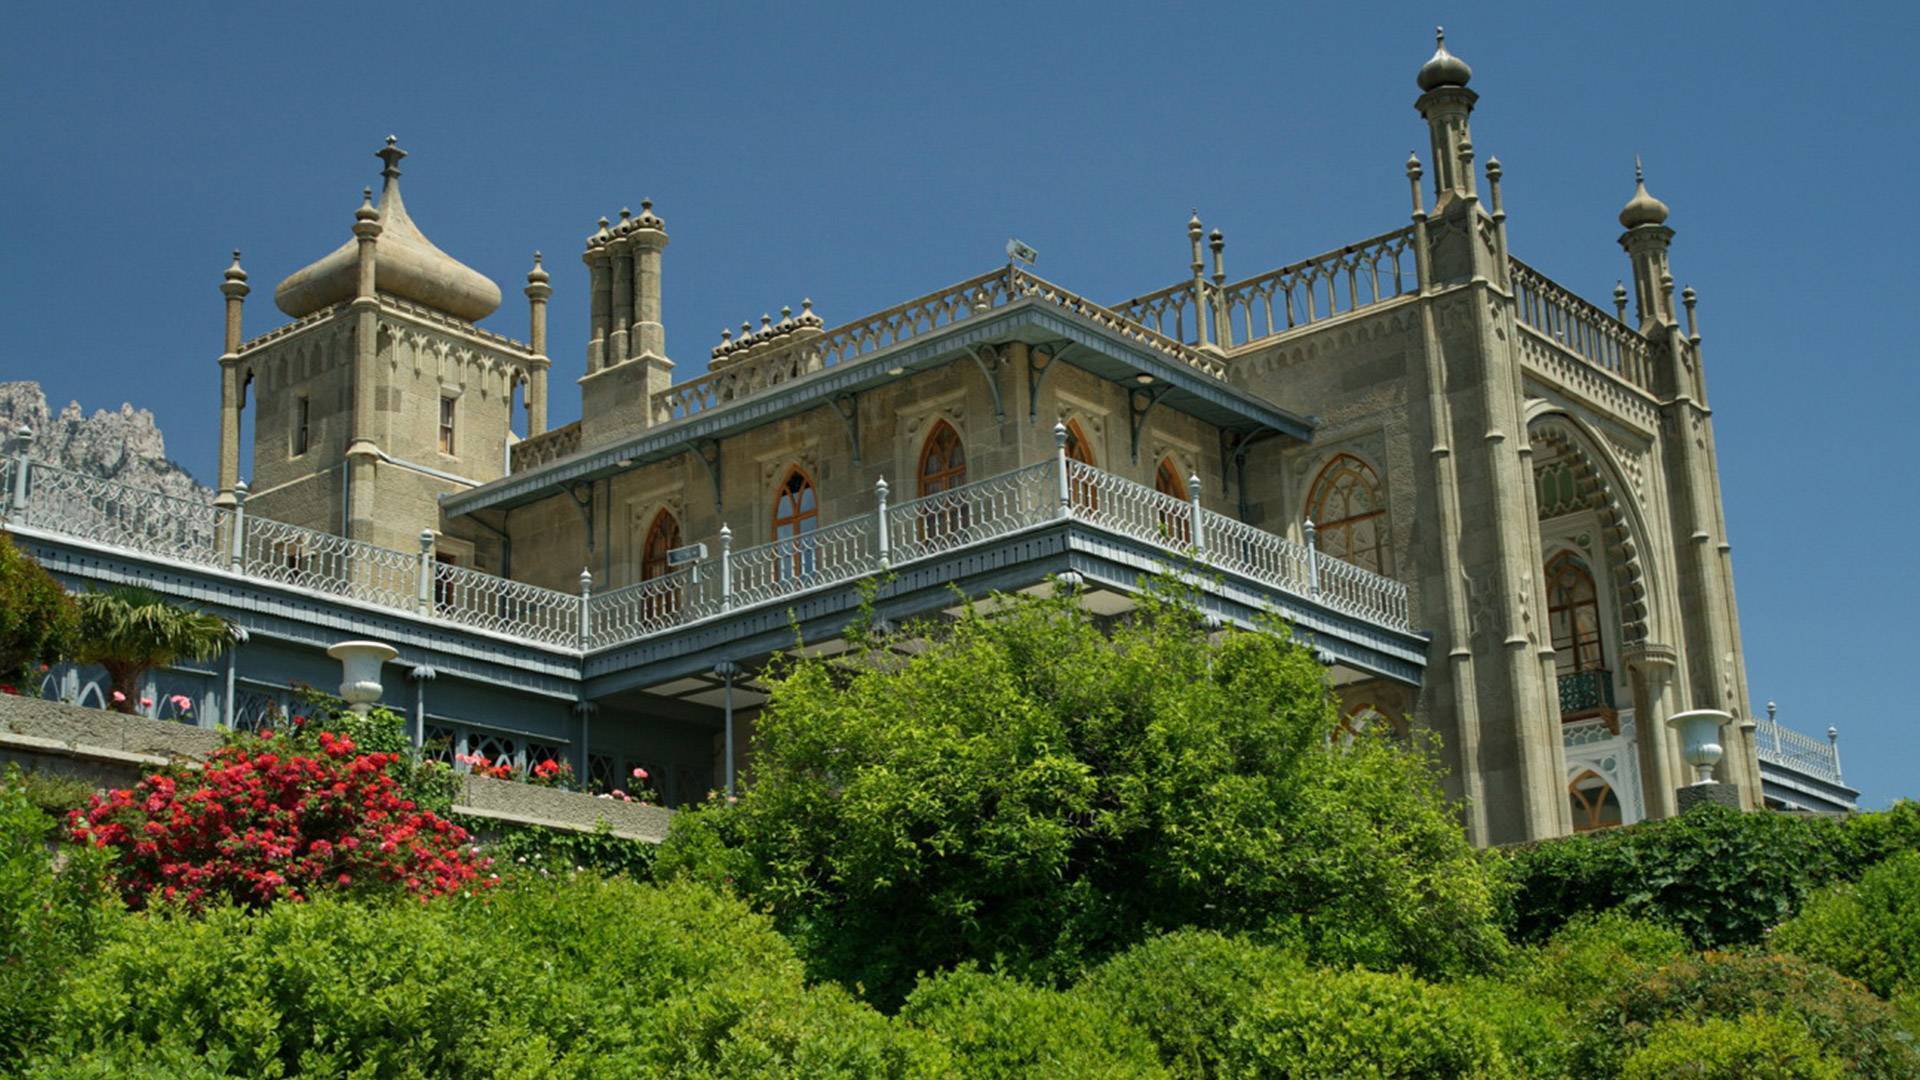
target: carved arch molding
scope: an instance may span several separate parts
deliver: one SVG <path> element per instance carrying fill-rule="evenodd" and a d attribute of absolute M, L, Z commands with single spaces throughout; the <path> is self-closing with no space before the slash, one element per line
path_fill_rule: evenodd
<path fill-rule="evenodd" d="M 1565 417 L 1550 414 L 1535 420 L 1529 429 L 1530 440 L 1554 447 L 1570 465 L 1580 497 L 1598 515 L 1618 602 L 1623 646 L 1644 643 L 1648 636 L 1646 569 L 1617 492 L 1589 451 L 1584 438 Z"/>

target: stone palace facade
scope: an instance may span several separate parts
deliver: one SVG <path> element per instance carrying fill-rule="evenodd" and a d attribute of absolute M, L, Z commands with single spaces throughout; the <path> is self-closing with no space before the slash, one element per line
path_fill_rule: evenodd
<path fill-rule="evenodd" d="M 1142 575 L 1196 561 L 1203 606 L 1226 623 L 1277 610 L 1321 653 L 1350 721 L 1436 731 L 1475 841 L 1507 843 L 1670 814 L 1689 775 L 1665 718 L 1698 707 L 1733 714 L 1718 775 L 1750 805 L 1846 806 L 1835 750 L 1752 713 L 1693 290 L 1674 291 L 1667 208 L 1640 181 L 1619 216 L 1629 273 L 1606 305 L 1587 302 L 1511 254 L 1498 159 L 1476 158 L 1470 68 L 1441 45 L 1417 75 L 1430 151 L 1406 161 L 1410 218 L 1380 235 L 1239 280 L 1225 273 L 1223 235 L 1188 221 L 1188 265 L 1166 289 L 1101 303 L 1039 278 L 1020 260 L 834 328 L 803 303 L 722 336 L 699 375 L 676 379 L 660 297 L 669 230 L 650 203 L 602 221 L 585 242 L 590 324 L 577 423 L 548 427 L 547 274 L 537 255 L 525 283 L 532 339 L 521 343 L 478 326 L 502 302 L 499 287 L 427 241 L 400 197 L 400 147 L 382 148 L 384 188 L 358 207 L 347 242 L 274 290 L 287 322 L 249 340 L 241 320 L 250 285 L 237 257 L 227 272 L 217 505 L 167 510 L 15 457 L 11 526 L 69 580 L 144 580 L 217 609 L 248 629 L 246 643 L 198 677 L 211 713 L 245 724 L 294 682 L 329 683 L 321 648 L 344 637 L 375 637 L 401 650 L 386 692 L 428 742 L 524 759 L 562 755 L 602 785 L 646 764 L 675 803 L 699 798 L 749 763 L 756 668 L 800 626 L 810 649 L 831 654 L 867 580 L 883 617 L 905 619 L 952 607 L 951 592 L 1071 587 L 1095 611 L 1124 613 Z"/>

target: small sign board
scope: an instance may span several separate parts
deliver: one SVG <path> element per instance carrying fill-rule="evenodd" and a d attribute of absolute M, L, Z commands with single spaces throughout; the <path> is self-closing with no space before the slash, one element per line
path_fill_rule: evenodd
<path fill-rule="evenodd" d="M 677 567 L 707 559 L 708 548 L 703 542 L 694 544 L 678 547 L 669 550 L 667 554 L 667 564 L 671 567 Z"/>

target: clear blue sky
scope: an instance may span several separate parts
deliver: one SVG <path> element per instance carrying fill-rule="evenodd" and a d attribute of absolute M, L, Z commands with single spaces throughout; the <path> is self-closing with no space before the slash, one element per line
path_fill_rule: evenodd
<path fill-rule="evenodd" d="M 1614 215 L 1630 193 L 1632 155 L 1645 155 L 1651 189 L 1673 207 L 1675 276 L 1698 290 L 1754 702 L 1778 699 L 1783 720 L 1812 733 L 1837 724 L 1848 777 L 1873 805 L 1920 792 L 1916 654 L 1912 413 L 1920 398 L 1912 341 L 1920 18 L 1913 5 L 1550 4 L 1506 4 L 910 5 L 702 5 L 691 15 L 648 5 L 17 5 L 0 40 L 0 127 L 13 165 L 0 173 L 5 219 L 3 378 L 39 378 L 57 406 L 72 397 L 91 410 L 130 400 L 157 413 L 174 456 L 207 480 L 214 470 L 222 269 L 237 246 L 253 279 L 248 335 L 277 323 L 270 292 L 279 278 L 343 242 L 382 136 L 401 136 L 409 210 L 437 244 L 501 282 L 508 301 L 486 325 L 524 339 L 523 275 L 537 247 L 554 271 L 555 424 L 575 415 L 586 319 L 581 243 L 597 218 L 651 195 L 671 232 L 664 289 L 669 352 L 697 372 L 720 329 L 810 295 L 829 326 L 992 267 L 1010 233 L 1039 248 L 1041 273 L 1096 299 L 1129 297 L 1182 276 L 1188 208 L 1226 231 L 1229 274 L 1247 275 L 1406 223 L 1405 157 L 1426 135 L 1411 105 L 1435 21 L 1474 68 L 1476 149 L 1503 161 L 1514 252 L 1600 303 L 1626 268 Z"/>

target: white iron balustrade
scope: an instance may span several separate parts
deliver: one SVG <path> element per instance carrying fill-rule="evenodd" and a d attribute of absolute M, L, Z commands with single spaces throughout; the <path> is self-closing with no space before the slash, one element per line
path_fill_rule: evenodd
<path fill-rule="evenodd" d="M 1785 726 L 1770 718 L 1757 718 L 1754 739 L 1759 758 L 1838 784 L 1843 782 L 1837 760 L 1837 749 L 1834 740 L 1821 740 Z"/>
<path fill-rule="evenodd" d="M 1192 560 L 1399 630 L 1410 630 L 1407 586 L 1176 497 L 1086 465 L 1057 458 L 892 506 L 877 499 L 874 511 L 796 536 L 734 551 L 726 534 L 714 555 L 651 580 L 598 594 L 562 592 L 432 560 L 430 535 L 417 552 L 402 552 L 249 515 L 241 507 L 225 510 L 35 463 L 27 468 L 24 506 L 8 504 L 11 521 L 23 526 L 440 620 L 487 632 L 567 649 L 593 650 L 614 646 L 735 611 L 824 588 L 1066 519 L 1163 551 L 1170 566 Z M 7 481 L 19 476 L 20 457 L 8 460 Z"/>

